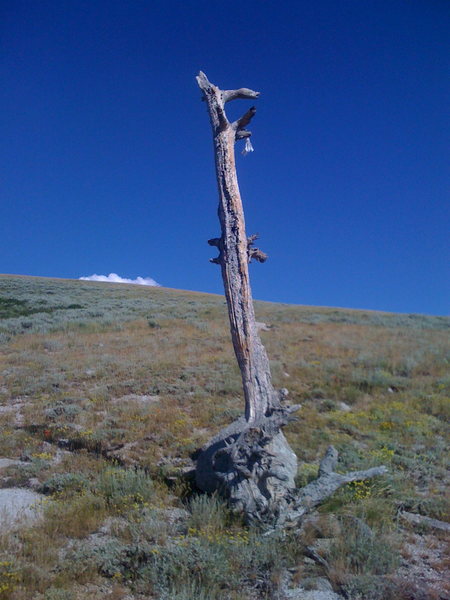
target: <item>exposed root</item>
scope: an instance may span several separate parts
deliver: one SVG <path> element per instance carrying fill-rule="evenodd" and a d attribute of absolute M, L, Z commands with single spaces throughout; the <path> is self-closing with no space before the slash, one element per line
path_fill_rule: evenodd
<path fill-rule="evenodd" d="M 196 478 L 198 487 L 208 492 L 217 491 L 227 499 L 233 509 L 244 514 L 248 522 L 257 522 L 268 527 L 272 530 L 297 526 L 305 516 L 326 500 L 342 486 L 353 481 L 369 479 L 387 472 L 387 468 L 383 466 L 341 474 L 334 471 L 339 456 L 334 446 L 330 446 L 320 464 L 318 478 L 301 489 L 295 488 L 294 478 L 297 471 L 297 460 L 280 429 L 282 423 L 289 419 L 289 409 L 280 410 L 278 414 L 274 413 L 263 421 L 251 425 L 242 418 L 223 430 L 202 449 L 197 461 Z"/>

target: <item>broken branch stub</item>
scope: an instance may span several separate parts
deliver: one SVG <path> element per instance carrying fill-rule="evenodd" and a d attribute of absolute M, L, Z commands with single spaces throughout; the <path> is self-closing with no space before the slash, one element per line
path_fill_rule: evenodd
<path fill-rule="evenodd" d="M 253 245 L 257 235 L 248 237 L 246 233 L 243 207 L 237 179 L 234 148 L 236 140 L 247 138 L 252 134 L 245 128 L 257 112 L 253 106 L 239 119 L 230 124 L 224 108 L 226 102 L 236 99 L 256 99 L 260 93 L 246 88 L 223 91 L 209 81 L 204 73 L 200 71 L 197 81 L 207 105 L 212 129 L 216 172 L 219 195 L 218 213 L 221 229 L 221 237 L 209 239 L 208 244 L 219 249 L 219 256 L 210 261 L 220 265 L 228 310 L 232 343 L 241 373 L 245 404 L 245 415 L 222 430 L 204 446 L 197 457 L 196 480 L 200 489 L 209 492 L 217 491 L 228 499 L 232 507 L 244 513 L 248 521 L 266 522 L 280 526 L 297 521 L 345 483 L 358 477 L 367 478 L 384 472 L 383 468 L 344 475 L 336 474 L 334 470 L 337 460 L 337 451 L 330 447 L 320 466 L 318 479 L 301 490 L 296 490 L 294 480 L 297 470 L 297 458 L 282 432 L 282 428 L 293 418 L 292 414 L 300 407 L 285 404 L 286 394 L 275 390 L 272 385 L 268 356 L 258 334 L 249 279 L 248 263 L 253 259 L 264 262 L 268 256 Z"/>

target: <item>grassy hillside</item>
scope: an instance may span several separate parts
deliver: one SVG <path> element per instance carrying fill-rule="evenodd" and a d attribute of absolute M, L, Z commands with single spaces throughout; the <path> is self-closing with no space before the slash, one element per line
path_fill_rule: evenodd
<path fill-rule="evenodd" d="M 243 411 L 240 377 L 232 351 L 223 296 L 119 284 L 0 276 L 0 457 L 21 460 L 0 471 L 1 487 L 31 487 L 47 497 L 44 518 L 31 527 L 0 531 L 0 598 L 52 600 L 150 598 L 283 598 L 280 592 L 287 567 L 294 583 L 325 574 L 338 592 L 351 599 L 444 598 L 441 555 L 443 539 L 429 531 L 412 529 L 397 516 L 402 509 L 445 520 L 446 425 L 449 421 L 449 318 L 256 303 L 257 318 L 269 327 L 260 333 L 269 354 L 275 386 L 288 388 L 293 402 L 303 404 L 298 419 L 285 432 L 299 459 L 299 485 L 317 474 L 318 460 L 331 442 L 339 449 L 342 470 L 357 469 L 385 463 L 390 474 L 380 480 L 347 485 L 325 505 L 302 532 L 270 539 L 244 527 L 217 498 L 198 496 L 184 473 L 192 466 L 191 455 L 215 432 Z M 423 583 L 414 564 L 422 545 L 434 547 Z M 313 545 L 325 561 L 321 564 L 306 556 Z M 428 596 L 419 596 L 424 585 Z"/>

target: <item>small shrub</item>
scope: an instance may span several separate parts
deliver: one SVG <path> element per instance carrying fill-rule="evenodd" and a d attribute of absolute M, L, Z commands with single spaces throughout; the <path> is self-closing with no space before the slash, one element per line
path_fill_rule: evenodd
<path fill-rule="evenodd" d="M 148 581 L 152 589 L 161 593 L 171 590 L 177 593 L 186 588 L 186 585 L 208 590 L 211 600 L 223 598 L 223 590 L 237 581 L 237 576 L 233 572 L 229 554 L 223 544 L 219 542 L 211 542 L 204 538 L 185 538 L 185 540 L 163 548 L 152 548 L 151 553 L 151 558 L 143 568 L 140 574 L 143 582 Z M 150 591 L 144 583 L 144 589 Z"/>
<path fill-rule="evenodd" d="M 178 586 L 169 588 L 169 589 L 162 592 L 160 596 L 160 600 L 212 600 L 211 590 L 202 586 L 195 582 L 189 581 L 187 582 L 181 582 Z"/>
<path fill-rule="evenodd" d="M 205 494 L 201 494 L 191 499 L 188 504 L 188 509 L 191 514 L 188 524 L 189 528 L 197 532 L 219 532 L 224 529 L 229 519 L 229 513 L 225 503 L 216 494 L 209 496 Z"/>
<path fill-rule="evenodd" d="M 29 314 L 29 310 L 26 306 L 26 302 L 15 298 L 10 298 L 0 297 L 0 319 L 7 319 Z"/>
<path fill-rule="evenodd" d="M 69 590 L 64 589 L 60 588 L 52 587 L 45 592 L 44 596 L 44 600 L 73 600 L 75 595 Z"/>
<path fill-rule="evenodd" d="M 90 493 L 86 493 L 75 497 L 68 501 L 67 499 L 51 501 L 47 506 L 45 512 L 45 521 L 42 526 L 46 534 L 51 537 L 58 536 L 66 536 L 74 538 L 81 538 L 96 530 L 105 517 L 105 504 L 104 500 Z"/>
<path fill-rule="evenodd" d="M 302 463 L 299 467 L 298 472 L 295 479 L 295 483 L 298 488 L 302 488 L 312 481 L 318 477 L 318 465 L 309 463 Z"/>
<path fill-rule="evenodd" d="M 148 326 L 152 329 L 161 329 L 161 325 L 155 320 L 150 318 L 147 319 Z"/>
<path fill-rule="evenodd" d="M 16 587 L 19 581 L 19 575 L 15 567 L 13 562 L 9 560 L 0 560 L 0 599 L 7 599 Z"/>
<path fill-rule="evenodd" d="M 151 479 L 143 470 L 137 469 L 125 469 L 117 467 L 108 467 L 100 473 L 98 478 L 93 487 L 93 491 L 104 498 L 108 506 L 120 512 L 143 505 L 145 506 L 152 498 L 154 494 L 154 487 Z"/>
<path fill-rule="evenodd" d="M 51 420 L 55 420 L 59 417 L 63 416 L 68 420 L 72 420 L 80 413 L 82 409 L 76 404 L 71 403 L 66 405 L 64 402 L 58 402 L 51 405 L 45 409 L 44 413 L 47 418 Z"/>
<path fill-rule="evenodd" d="M 136 522 L 131 522 L 129 525 L 129 532 L 132 539 L 136 541 L 142 540 L 153 544 L 162 545 L 166 543 L 170 533 L 172 534 L 179 533 L 175 524 L 171 526 L 166 520 L 162 518 L 159 511 L 145 508 L 147 509 L 140 511 L 139 517 Z"/>
<path fill-rule="evenodd" d="M 362 520 L 357 520 L 350 528 L 348 523 L 343 522 L 347 527 L 342 527 L 344 534 L 335 540 L 329 551 L 329 561 L 334 578 L 342 582 L 350 575 L 384 575 L 390 573 L 397 567 L 399 560 L 399 554 L 391 544 L 389 538 L 384 535 L 375 535 Z"/>
<path fill-rule="evenodd" d="M 39 454 L 33 457 L 34 452 L 30 452 L 26 450 L 22 453 L 22 458 L 29 459 L 23 464 L 17 465 L 16 470 L 18 481 L 24 481 L 32 477 L 37 477 L 49 469 L 49 456 L 45 453 Z"/>
<path fill-rule="evenodd" d="M 361 575 L 353 575 L 348 577 L 341 587 L 341 590 L 345 593 L 345 597 L 349 600 L 437 600 L 442 597 L 436 588 L 421 585 L 414 581 L 393 576 Z"/>
<path fill-rule="evenodd" d="M 48 495 L 53 494 L 59 494 L 66 491 L 79 492 L 85 489 L 89 486 L 89 482 L 86 477 L 78 473 L 59 473 L 53 475 L 42 484 L 40 491 L 43 493 Z"/>
<path fill-rule="evenodd" d="M 349 386 L 344 386 L 338 390 L 338 396 L 340 400 L 345 402 L 351 405 L 355 404 L 361 396 L 361 390 L 357 386 L 353 386 L 347 385 Z"/>
<path fill-rule="evenodd" d="M 318 408 L 319 412 L 326 412 L 336 410 L 336 403 L 333 399 L 327 398 L 329 399 L 323 399 L 321 403 L 319 404 Z"/>

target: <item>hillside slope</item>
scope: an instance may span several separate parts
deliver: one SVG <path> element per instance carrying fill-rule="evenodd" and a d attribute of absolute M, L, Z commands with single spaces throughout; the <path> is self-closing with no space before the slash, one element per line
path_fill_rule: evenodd
<path fill-rule="evenodd" d="M 119 284 L 7 276 L 0 276 L 0 460 L 1 485 L 5 488 L 31 488 L 49 499 L 41 519 L 32 526 L 0 532 L 0 598 L 58 600 L 73 600 L 84 597 L 149 598 L 283 598 L 309 578 L 325 575 L 338 593 L 350 598 L 447 598 L 443 578 L 443 540 L 431 530 L 414 529 L 398 516 L 404 511 L 446 520 L 446 429 L 449 418 L 449 318 L 287 305 L 256 302 L 257 319 L 266 325 L 260 332 L 270 358 L 275 387 L 288 387 L 293 403 L 302 403 L 298 421 L 285 430 L 299 461 L 298 483 L 304 483 L 317 472 L 319 459 L 330 442 L 338 448 L 342 470 L 360 469 L 383 463 L 389 466 L 389 475 L 381 480 L 348 486 L 335 495 L 300 533 L 269 541 L 241 524 L 216 498 L 197 497 L 184 473 L 192 467 L 191 455 L 216 431 L 243 411 L 240 377 L 232 351 L 223 296 Z M 324 561 L 308 559 L 312 546 Z"/>

